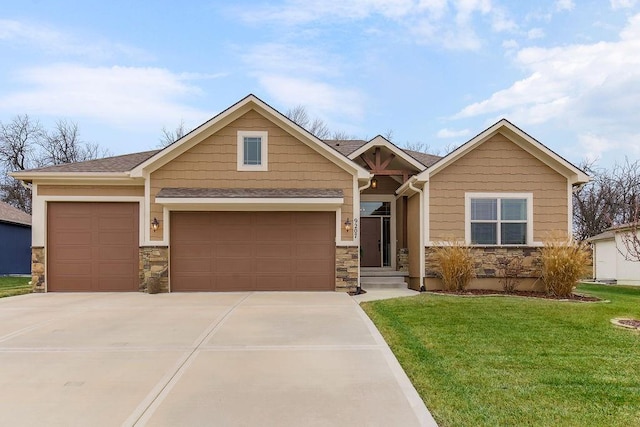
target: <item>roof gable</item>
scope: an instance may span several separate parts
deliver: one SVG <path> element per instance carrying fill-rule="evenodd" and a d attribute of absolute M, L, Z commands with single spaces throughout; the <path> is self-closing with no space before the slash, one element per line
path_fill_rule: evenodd
<path fill-rule="evenodd" d="M 578 184 L 588 182 L 590 178 L 586 173 L 514 125 L 506 119 L 502 119 L 447 155 L 436 162 L 426 170 L 416 176 L 417 180 L 422 182 L 427 181 L 433 176 L 480 145 L 487 141 L 496 134 L 500 133 L 506 137 L 512 142 L 536 158 L 549 167 L 567 178 L 571 184 Z"/>
<path fill-rule="evenodd" d="M 254 95 L 249 95 L 195 129 L 180 139 L 135 167 L 131 172 L 131 177 L 141 177 L 161 167 L 231 123 L 238 118 L 250 111 L 254 110 L 308 146 L 345 170 L 361 179 L 368 179 L 370 174 L 364 169 L 316 137 L 258 98 Z"/>
<path fill-rule="evenodd" d="M 369 150 L 374 147 L 384 147 L 396 156 L 419 171 L 425 170 L 426 166 L 418 160 L 410 155 L 408 153 L 380 135 L 378 135 L 349 154 L 348 157 L 353 160 L 355 159 Z"/>

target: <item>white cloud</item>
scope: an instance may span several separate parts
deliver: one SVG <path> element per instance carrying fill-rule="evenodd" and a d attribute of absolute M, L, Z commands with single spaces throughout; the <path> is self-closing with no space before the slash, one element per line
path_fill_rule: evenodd
<path fill-rule="evenodd" d="M 0 94 L 0 109 L 9 112 L 19 111 L 23 112 L 56 116 L 73 116 L 93 118 L 126 127 L 135 126 L 149 126 L 159 128 L 167 123 L 175 123 L 177 119 L 183 118 L 186 122 L 199 123 L 211 115 L 192 108 L 179 100 L 200 95 L 200 89 L 189 82 L 195 78 L 216 78 L 208 75 L 176 74 L 161 68 L 111 67 L 91 67 L 73 64 L 57 64 L 20 70 L 16 79 L 20 86 L 27 86 L 24 90 Z"/>
<path fill-rule="evenodd" d="M 436 137 L 441 138 L 457 138 L 466 136 L 470 134 L 470 130 L 468 129 L 456 130 L 445 128 L 438 130 Z"/>
<path fill-rule="evenodd" d="M 502 44 L 502 47 L 507 50 L 514 50 L 519 48 L 519 44 L 516 40 L 512 39 L 508 39 L 510 40 L 504 40 Z"/>
<path fill-rule="evenodd" d="M 555 123 L 561 128 L 582 136 L 582 141 L 586 143 L 593 154 L 598 156 L 602 151 L 620 147 L 637 147 L 637 139 L 630 139 L 629 135 L 634 134 L 640 121 L 640 113 L 637 107 L 640 102 L 640 14 L 631 18 L 619 34 L 619 40 L 610 42 L 599 42 L 591 44 L 579 44 L 549 48 L 534 47 L 521 49 L 515 56 L 516 65 L 525 71 L 527 76 L 508 87 L 494 93 L 486 99 L 468 105 L 453 117 L 461 118 L 485 115 L 506 116 L 518 123 L 526 124 L 545 123 Z M 604 140 L 600 135 L 608 135 Z"/>
<path fill-rule="evenodd" d="M 600 135 L 596 135 L 592 133 L 587 133 L 579 135 L 579 142 L 584 151 L 583 153 L 586 160 L 590 162 L 594 162 L 598 160 L 602 157 L 602 154 L 617 147 L 617 144 Z"/>
<path fill-rule="evenodd" d="M 291 44 L 271 43 L 257 44 L 250 48 L 248 52 L 242 55 L 244 62 L 253 69 L 262 70 L 269 70 L 270 73 L 295 73 L 303 75 L 310 75 L 334 76 L 340 73 L 340 60 L 336 56 L 312 47 L 307 46 L 303 47 Z"/>
<path fill-rule="evenodd" d="M 555 6 L 557 11 L 570 11 L 574 9 L 575 7 L 575 3 L 571 0 L 557 0 Z"/>
<path fill-rule="evenodd" d="M 531 40 L 543 38 L 545 35 L 544 31 L 540 28 L 533 28 L 527 32 L 527 38 Z"/>
<path fill-rule="evenodd" d="M 259 76 L 259 81 L 273 99 L 287 106 L 293 107 L 297 105 L 306 106 L 312 115 L 318 115 L 324 118 L 340 116 L 346 116 L 353 120 L 362 119 L 364 99 L 358 91 L 353 89 L 334 86 L 330 84 L 315 80 L 290 76 L 265 74 Z"/>
<path fill-rule="evenodd" d="M 477 30 L 486 28 L 486 24 L 477 22 L 479 17 L 484 17 L 491 22 L 491 29 L 496 32 L 514 31 L 519 27 L 508 15 L 504 9 L 494 6 L 491 0 L 355 0 L 351 1 L 335 0 L 289 0 L 277 6 L 268 6 L 246 9 L 236 9 L 243 20 L 251 24 L 261 25 L 272 23 L 279 25 L 300 27 L 305 26 L 334 24 L 350 24 L 355 21 L 360 21 L 374 17 L 381 17 L 386 20 L 378 27 L 386 28 L 387 32 L 397 35 L 399 29 L 403 33 L 413 37 L 416 43 L 441 46 L 448 49 L 463 50 L 478 50 L 483 45 Z"/>
<path fill-rule="evenodd" d="M 343 73 L 344 61 L 335 55 L 321 48 L 312 46 L 300 47 L 289 44 L 269 43 L 254 46 L 242 57 L 253 75 L 268 94 L 286 109 L 301 105 L 305 106 L 312 117 L 319 117 L 328 122 L 332 128 L 344 127 L 344 119 L 353 122 L 363 118 L 364 98 L 358 90 L 335 83 Z"/>
<path fill-rule="evenodd" d="M 0 42 L 9 42 L 11 47 L 20 48 L 27 46 L 36 48 L 50 54 L 65 55 L 76 57 L 87 57 L 93 59 L 105 59 L 122 56 L 145 60 L 151 58 L 148 53 L 140 49 L 120 43 L 115 43 L 105 40 L 90 40 L 86 37 L 79 37 L 48 27 L 43 24 L 37 24 L 14 20 L 0 19 Z"/>
<path fill-rule="evenodd" d="M 636 0 L 610 0 L 611 7 L 614 9 L 633 8 L 639 2 Z"/>

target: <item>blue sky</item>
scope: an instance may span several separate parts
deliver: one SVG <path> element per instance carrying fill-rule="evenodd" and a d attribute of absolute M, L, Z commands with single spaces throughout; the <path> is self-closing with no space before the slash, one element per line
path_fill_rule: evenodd
<path fill-rule="evenodd" d="M 361 0 L 209 1 L 103 2 L 22 0 L 3 4 L 0 14 L 0 119 L 4 124 L 17 114 L 28 114 L 48 126 L 60 118 L 77 122 L 84 140 L 98 143 L 116 155 L 156 148 L 163 127 L 174 128 L 182 121 L 191 129 L 252 92 L 281 112 L 303 104 L 312 116 L 324 119 L 331 128 L 365 139 L 392 131 L 396 144 L 425 143 L 433 153 L 464 142 L 504 116 L 575 164 L 589 157 L 605 168 L 625 158 L 640 159 L 640 0 L 581 1 L 577 0 L 517 1 L 481 0 Z"/>

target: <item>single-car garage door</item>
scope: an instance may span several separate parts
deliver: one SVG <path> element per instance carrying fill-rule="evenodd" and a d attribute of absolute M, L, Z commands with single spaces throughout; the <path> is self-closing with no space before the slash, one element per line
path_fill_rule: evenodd
<path fill-rule="evenodd" d="M 47 255 L 47 291 L 137 291 L 139 280 L 139 208 L 137 203 L 97 203 L 52 202 L 48 204 Z"/>
<path fill-rule="evenodd" d="M 170 220 L 170 274 L 172 291 L 239 291 L 262 290 L 335 290 L 335 213 L 331 212 L 172 212 Z"/>

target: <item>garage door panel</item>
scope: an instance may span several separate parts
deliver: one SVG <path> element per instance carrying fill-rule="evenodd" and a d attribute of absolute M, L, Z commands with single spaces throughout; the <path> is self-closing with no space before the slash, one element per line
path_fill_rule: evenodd
<path fill-rule="evenodd" d="M 88 247 L 80 246 L 63 246 L 57 248 L 57 261 L 60 262 L 70 260 L 77 262 L 87 261 L 92 259 L 92 254 Z"/>
<path fill-rule="evenodd" d="M 256 226 L 255 235 L 255 241 L 259 242 L 268 241 L 266 242 L 276 241 L 280 241 L 291 242 L 291 236 L 292 232 L 290 226 L 274 225 L 269 225 L 261 224 Z"/>
<path fill-rule="evenodd" d="M 215 269 L 211 272 L 215 274 L 218 273 L 224 274 L 233 273 L 246 273 L 255 271 L 255 266 L 247 262 L 247 259 L 226 258 L 228 259 L 221 259 L 214 263 Z"/>
<path fill-rule="evenodd" d="M 255 261 L 257 275 L 258 274 L 263 273 L 276 273 L 285 271 L 290 272 L 296 260 L 287 259 L 271 258 L 260 258 Z"/>
<path fill-rule="evenodd" d="M 310 242 L 306 244 L 298 243 L 294 247 L 298 259 L 330 259 L 334 252 L 334 248 L 332 244 L 322 243 L 314 243 Z"/>
<path fill-rule="evenodd" d="M 239 291 L 246 291 L 255 290 L 255 275 L 237 274 L 228 275 L 222 274 L 215 276 L 215 288 L 210 290 L 226 292 Z"/>
<path fill-rule="evenodd" d="M 171 216 L 170 249 L 171 269 L 171 291 L 186 291 L 194 289 L 188 282 L 194 278 L 193 274 L 210 274 L 209 291 L 285 290 L 335 290 L 335 212 L 173 212 Z M 183 261 L 193 243 L 185 239 L 183 234 L 196 227 L 199 235 L 208 237 L 207 245 L 211 248 L 212 270 L 200 271 L 196 265 L 188 265 Z M 198 226 L 192 220 L 193 216 L 199 218 Z M 208 216 L 208 221 L 204 221 L 203 216 Z M 301 272 L 308 275 L 298 276 Z M 199 239 L 198 245 L 204 243 Z"/>
<path fill-rule="evenodd" d="M 313 225 L 307 228 L 299 227 L 295 229 L 295 241 L 324 242 L 334 242 L 334 239 L 329 240 L 327 235 L 326 226 L 325 228 Z"/>
<path fill-rule="evenodd" d="M 184 247 L 184 251 L 180 252 L 179 254 L 175 254 L 175 258 L 210 258 L 212 254 L 213 248 L 206 242 L 190 242 Z"/>
<path fill-rule="evenodd" d="M 247 253 L 247 249 L 246 245 L 241 244 L 237 243 L 217 242 L 209 243 L 212 250 L 212 256 L 219 258 L 238 258 L 245 257 Z"/>
<path fill-rule="evenodd" d="M 71 263 L 59 262 L 56 268 L 56 271 L 67 276 L 76 276 L 83 277 L 90 276 L 92 272 L 92 266 L 90 263 L 82 262 L 75 262 Z"/>
<path fill-rule="evenodd" d="M 284 243 L 256 243 L 255 248 L 256 257 L 278 258 L 282 258 L 284 257 L 289 258 L 295 255 L 292 251 L 291 245 Z"/>
<path fill-rule="evenodd" d="M 47 286 L 49 291 L 137 291 L 139 280 L 138 203 L 109 203 L 49 202 L 47 206 L 48 227 L 47 242 Z"/>
<path fill-rule="evenodd" d="M 307 274 L 303 275 L 298 275 L 294 276 L 294 290 L 322 291 L 326 289 L 325 285 L 327 278 L 325 275 L 310 275 Z M 305 287 L 302 290 L 301 287 Z"/>
<path fill-rule="evenodd" d="M 195 275 L 197 273 L 209 273 L 213 270 L 212 265 L 212 261 L 210 258 L 204 259 L 197 259 L 185 258 L 173 259 L 172 257 L 172 268 L 176 268 L 177 270 L 186 272 L 185 274 Z"/>
<path fill-rule="evenodd" d="M 213 231 L 213 235 L 208 237 L 217 241 L 225 241 L 233 243 L 239 241 L 246 241 L 253 238 L 253 233 L 252 229 L 245 226 L 230 225 L 218 224 L 212 224 Z"/>
<path fill-rule="evenodd" d="M 333 266 L 333 264 L 326 261 L 304 260 L 296 260 L 295 264 L 293 267 L 295 272 L 300 273 L 322 273 L 327 271 L 330 266 Z"/>
<path fill-rule="evenodd" d="M 292 290 L 296 289 L 293 281 L 294 279 L 289 275 L 274 275 L 258 274 L 256 277 L 256 281 L 255 290 L 260 291 L 281 291 Z"/>

